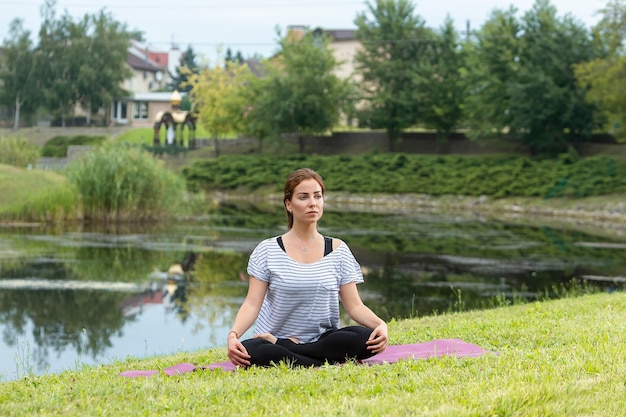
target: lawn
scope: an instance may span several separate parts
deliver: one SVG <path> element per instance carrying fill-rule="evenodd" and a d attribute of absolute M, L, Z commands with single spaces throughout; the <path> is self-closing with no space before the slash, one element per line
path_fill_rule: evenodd
<path fill-rule="evenodd" d="M 111 365 L 70 370 L 58 375 L 27 377 L 0 385 L 0 414 L 4 416 L 168 415 L 337 416 L 619 416 L 626 415 L 626 357 L 622 348 L 626 343 L 626 293 L 588 295 L 479 311 L 455 313 L 393 322 L 389 325 L 392 343 L 410 343 L 442 338 L 459 338 L 495 352 L 482 357 L 468 358 L 447 357 L 370 366 L 352 364 L 293 370 L 283 365 L 267 369 L 238 370 L 234 372 L 214 371 L 199 371 L 173 377 L 161 374 L 148 378 L 121 378 L 118 372 L 131 369 L 163 369 L 182 361 L 203 364 L 226 360 L 225 348 L 139 360 L 127 359 Z"/>
<path fill-rule="evenodd" d="M 0 164 L 0 208 L 21 203 L 48 190 L 64 185 L 67 181 L 66 177 L 60 174 L 52 172 L 36 170 L 29 170 L 22 168 Z"/>

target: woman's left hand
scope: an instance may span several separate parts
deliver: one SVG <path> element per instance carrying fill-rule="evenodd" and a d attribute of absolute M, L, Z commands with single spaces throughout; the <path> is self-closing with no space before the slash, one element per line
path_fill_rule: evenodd
<path fill-rule="evenodd" d="M 368 350 L 372 351 L 372 353 L 376 354 L 380 353 L 385 350 L 388 344 L 388 336 L 387 325 L 383 322 L 374 329 L 371 334 L 367 342 L 366 342 Z"/>

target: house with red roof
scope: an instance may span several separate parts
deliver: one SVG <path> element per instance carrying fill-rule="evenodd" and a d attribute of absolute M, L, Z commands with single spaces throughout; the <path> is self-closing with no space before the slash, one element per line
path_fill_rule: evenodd
<path fill-rule="evenodd" d="M 181 52 L 177 46 L 173 44 L 169 51 L 153 51 L 134 40 L 128 52 L 127 65 L 132 70 L 132 76 L 125 81 L 122 87 L 129 92 L 128 96 L 116 98 L 111 104 L 109 118 L 109 124 L 126 125 L 136 127 L 152 127 L 156 114 L 169 109 L 172 91 L 167 88 L 170 81 L 169 73 L 174 72 L 180 61 Z"/>

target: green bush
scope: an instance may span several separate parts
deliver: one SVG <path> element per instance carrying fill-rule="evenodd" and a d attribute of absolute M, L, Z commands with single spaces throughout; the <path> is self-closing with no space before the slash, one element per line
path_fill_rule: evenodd
<path fill-rule="evenodd" d="M 67 170 L 68 179 L 75 185 L 81 197 L 84 209 L 85 218 L 109 221 L 134 221 L 169 217 L 177 210 L 184 196 L 184 181 L 175 174 L 164 167 L 163 163 L 139 148 L 121 144 L 107 144 L 71 163 Z"/>
<path fill-rule="evenodd" d="M 279 163 L 274 157 L 262 156 L 225 155 L 217 159 L 198 161 L 182 170 L 190 190 L 252 190 L 265 186 L 279 192 L 287 176 L 292 170 L 303 167 L 313 168 L 323 176 L 329 190 L 356 193 L 420 193 L 438 196 L 445 195 L 489 196 L 495 198 L 518 196 L 547 198 L 553 196 L 582 197 L 626 192 L 626 166 L 606 157 L 595 157 L 576 160 L 569 155 L 550 159 L 535 159 L 526 157 L 502 156 L 440 156 L 409 154 L 383 154 L 373 153 L 368 155 L 340 156 L 309 156 L 299 155 L 282 157 Z"/>
<path fill-rule="evenodd" d="M 16 136 L 0 137 L 0 163 L 3 164 L 24 167 L 35 164 L 40 155 L 40 150 L 37 145 L 27 142 L 20 137 Z"/>
<path fill-rule="evenodd" d="M 105 141 L 106 137 L 102 136 L 78 135 L 73 136 L 55 136 L 47 141 L 42 148 L 42 156 L 47 157 L 63 157 L 67 156 L 67 150 L 69 146 L 94 146 L 99 145 Z"/>

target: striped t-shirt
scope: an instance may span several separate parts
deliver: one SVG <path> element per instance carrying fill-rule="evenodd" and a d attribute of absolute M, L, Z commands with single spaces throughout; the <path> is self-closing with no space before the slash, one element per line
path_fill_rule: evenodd
<path fill-rule="evenodd" d="M 326 331 L 339 327 L 339 290 L 341 286 L 352 282 L 363 283 L 363 276 L 359 265 L 346 243 L 342 241 L 338 247 L 318 261 L 311 263 L 301 263 L 294 260 L 278 245 L 277 238 L 273 237 L 260 242 L 251 255 L 249 261 L 247 271 L 249 275 L 269 284 L 256 324 L 256 334 L 268 332 L 279 338 L 294 337 L 304 343 L 315 341 Z"/>

